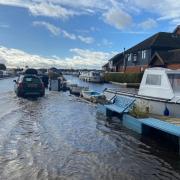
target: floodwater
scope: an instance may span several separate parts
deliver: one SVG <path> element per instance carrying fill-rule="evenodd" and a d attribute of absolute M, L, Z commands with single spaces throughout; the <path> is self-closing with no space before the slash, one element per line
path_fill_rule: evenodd
<path fill-rule="evenodd" d="M 89 87 L 89 89 L 99 91 L 97 92 L 101 92 L 106 88 L 119 88 L 119 85 L 112 84 L 108 83 L 92 83 L 83 81 L 78 78 L 79 77 L 69 75 L 65 75 L 65 77 L 69 83 L 76 84 L 80 85 L 78 86 Z"/>
<path fill-rule="evenodd" d="M 152 140 L 144 138 L 133 132 L 123 127 L 118 119 L 114 118 L 111 122 L 107 121 L 105 116 L 97 111 L 97 107 L 91 103 L 87 103 L 77 97 L 71 96 L 66 92 L 48 92 L 44 98 L 32 99 L 27 99 L 17 98 L 14 93 L 12 79 L 0 80 L 0 179 L 5 180 L 34 180 L 39 179 L 44 180 L 48 179 L 73 180 L 123 180 L 164 179 L 180 179 L 180 158 L 174 153 L 165 148 L 161 148 Z"/>

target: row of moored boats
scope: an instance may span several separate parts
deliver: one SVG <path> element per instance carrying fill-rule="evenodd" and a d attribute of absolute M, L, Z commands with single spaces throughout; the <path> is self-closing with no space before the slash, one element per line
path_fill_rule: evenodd
<path fill-rule="evenodd" d="M 175 117 L 180 117 L 180 70 L 172 70 L 164 68 L 150 68 L 145 70 L 140 86 L 139 90 L 135 93 L 130 92 L 126 91 L 126 92 L 122 91 L 120 88 L 116 89 L 106 89 L 102 94 L 94 91 L 89 90 L 89 89 L 84 87 L 80 87 L 76 85 L 70 85 L 70 92 L 73 94 L 80 95 L 87 99 L 91 100 L 98 103 L 98 99 L 103 99 L 103 102 L 107 102 L 107 99 L 114 99 L 112 98 L 119 95 L 121 96 L 125 96 L 132 97 L 136 99 L 135 104 L 139 109 L 140 110 L 148 113 L 160 115 L 165 115 Z M 96 99 L 94 100 L 91 99 Z"/>

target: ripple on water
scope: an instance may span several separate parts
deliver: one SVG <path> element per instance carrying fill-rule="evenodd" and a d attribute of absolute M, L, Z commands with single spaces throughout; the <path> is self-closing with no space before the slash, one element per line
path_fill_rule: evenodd
<path fill-rule="evenodd" d="M 114 119 L 111 121 L 107 121 L 104 115 L 98 115 L 96 107 L 93 106 L 65 93 L 59 93 L 49 92 L 46 97 L 33 100 L 14 98 L 8 97 L 4 99 L 10 107 L 16 105 L 17 109 L 13 110 L 9 108 L 9 112 L 0 119 L 0 175 L 2 179 L 75 179 L 79 180 L 90 179 L 101 179 L 106 180 L 115 179 L 129 179 L 180 179 L 178 165 L 174 167 L 173 161 L 180 161 L 176 156 L 169 155 L 167 159 L 161 158 L 169 153 L 165 151 L 159 151 L 159 154 L 152 151 L 152 146 L 142 141 L 140 136 L 128 130 L 121 125 L 119 119 Z"/>

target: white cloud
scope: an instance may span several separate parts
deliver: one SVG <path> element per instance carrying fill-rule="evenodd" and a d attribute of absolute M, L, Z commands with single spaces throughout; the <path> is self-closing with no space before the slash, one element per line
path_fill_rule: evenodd
<path fill-rule="evenodd" d="M 44 27 L 54 35 L 57 36 L 60 34 L 60 28 L 57 27 L 47 22 L 43 21 L 34 21 L 33 24 L 35 26 L 40 26 Z"/>
<path fill-rule="evenodd" d="M 79 40 L 83 42 L 83 43 L 90 44 L 94 42 L 94 38 L 90 37 L 89 37 L 78 35 L 73 34 L 66 31 L 52 24 L 45 21 L 34 21 L 33 24 L 35 26 L 40 26 L 45 27 L 48 31 L 52 33 L 53 35 L 58 36 L 61 34 L 63 35 L 63 37 L 73 40 Z"/>
<path fill-rule="evenodd" d="M 6 64 L 6 60 L 2 57 L 0 57 L 0 64 Z"/>
<path fill-rule="evenodd" d="M 3 1 L 5 0 L 0 0 L 0 4 L 4 4 L 14 6 L 23 7 L 28 9 L 32 15 L 37 16 L 44 16 L 58 18 L 63 19 L 67 19 L 74 16 L 88 14 L 99 14 L 103 16 L 105 22 L 119 29 L 123 29 L 128 26 L 131 22 L 131 16 L 126 12 L 122 10 L 119 3 L 114 3 L 115 0 L 78 0 L 74 1 L 70 0 L 26 0 L 25 2 L 22 0 L 9 0 Z"/>
<path fill-rule="evenodd" d="M 131 27 L 132 21 L 132 17 L 127 13 L 121 9 L 119 8 L 115 8 L 113 7 L 103 14 L 104 20 L 107 23 L 117 28 L 118 29 L 122 30 L 129 27 L 130 25 Z"/>
<path fill-rule="evenodd" d="M 94 42 L 94 38 L 90 37 L 80 36 L 79 34 L 78 39 L 79 39 L 83 42 L 87 44 L 92 44 Z"/>
<path fill-rule="evenodd" d="M 140 23 L 138 26 L 144 30 L 147 30 L 157 27 L 157 23 L 154 19 L 150 18 Z"/>
<path fill-rule="evenodd" d="M 138 10 L 147 10 L 145 11 L 153 13 L 157 15 L 157 19 L 160 20 L 169 20 L 170 22 L 174 20 L 175 19 L 180 18 L 180 1 L 174 0 L 165 0 L 161 1 L 153 0 L 139 0 L 133 1 L 135 0 L 129 0 L 128 3 L 132 5 L 130 6 L 134 6 L 138 8 L 140 9 Z"/>
<path fill-rule="evenodd" d="M 66 32 L 68 31 L 62 30 L 62 32 L 64 36 L 64 37 L 68 38 L 72 40 L 76 40 L 77 38 L 75 34 L 70 33 Z"/>
<path fill-rule="evenodd" d="M 77 48 L 69 50 L 72 52 L 76 54 L 71 58 L 66 58 L 76 66 L 74 67 L 81 67 L 88 68 L 88 67 L 92 68 L 96 68 L 100 69 L 102 66 L 104 64 L 114 55 L 118 52 L 107 53 L 98 51 L 93 51 L 86 49 L 87 50 Z"/>
<path fill-rule="evenodd" d="M 140 16 L 145 12 L 149 12 L 149 19 L 153 19 L 160 20 L 165 20 L 175 24 L 180 17 L 180 1 L 176 0 L 165 0 L 161 1 L 153 0 L 97 0 L 78 0 L 74 1 L 70 0 L 25 0 L 27 1 L 21 0 L 0 0 L 0 4 L 20 7 L 28 9 L 31 14 L 35 16 L 44 16 L 56 18 L 60 19 L 65 20 L 72 17 L 86 14 L 87 15 L 93 15 L 95 14 L 103 19 L 105 23 L 106 23 L 120 30 L 123 30 L 127 28 L 130 29 L 131 26 L 136 17 Z M 148 21 L 141 25 L 147 27 L 154 26 L 156 22 Z"/>
<path fill-rule="evenodd" d="M 36 4 L 32 4 L 28 6 L 28 8 L 33 15 L 38 16 L 43 16 L 59 18 L 66 19 L 70 17 L 79 14 L 71 10 L 69 10 L 60 6 L 61 5 L 53 5 L 52 3 L 48 3 L 44 2 L 45 3 Z"/>
<path fill-rule="evenodd" d="M 67 19 L 74 16 L 84 14 L 90 14 L 94 13 L 94 10 L 93 9 L 89 9 L 89 7 L 94 7 L 90 1 L 86 3 L 86 1 L 84 1 L 84 3 L 80 1 L 72 1 L 66 0 L 68 1 L 58 0 L 25 0 L 27 1 L 21 0 L 0 0 L 0 4 L 5 5 L 20 7 L 28 9 L 31 14 L 35 16 L 43 16 L 57 18 L 63 19 Z M 94 5 L 96 1 L 97 0 L 94 0 Z"/>
<path fill-rule="evenodd" d="M 103 64 L 107 62 L 107 60 L 111 58 L 112 56 L 116 54 L 117 53 L 107 53 L 98 51 L 94 51 L 81 49 L 75 48 L 77 49 L 72 49 L 69 51 L 73 53 L 72 57 L 61 58 L 55 55 L 54 54 L 51 58 L 47 58 L 37 55 L 33 55 L 17 49 L 11 49 L 1 46 L 0 47 L 0 62 L 6 63 L 5 64 L 9 67 L 25 67 L 26 65 L 30 67 L 39 68 L 48 68 L 54 66 L 52 67 L 63 68 L 95 68 L 100 69 Z"/>

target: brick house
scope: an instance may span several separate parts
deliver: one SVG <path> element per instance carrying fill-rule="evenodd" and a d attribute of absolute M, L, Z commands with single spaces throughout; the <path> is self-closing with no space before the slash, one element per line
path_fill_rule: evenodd
<path fill-rule="evenodd" d="M 179 69 L 180 67 L 180 26 L 178 26 L 172 33 L 162 32 L 157 33 L 154 35 L 134 46 L 127 50 L 122 53 L 120 53 L 113 57 L 109 60 L 109 69 L 114 72 L 141 72 L 145 70 L 146 69 L 144 68 L 157 66 L 170 68 L 175 69 Z"/>
<path fill-rule="evenodd" d="M 153 56 L 149 64 L 149 67 L 163 67 L 171 69 L 180 69 L 180 49 L 176 49 L 176 50 L 162 51 L 156 52 Z"/>

